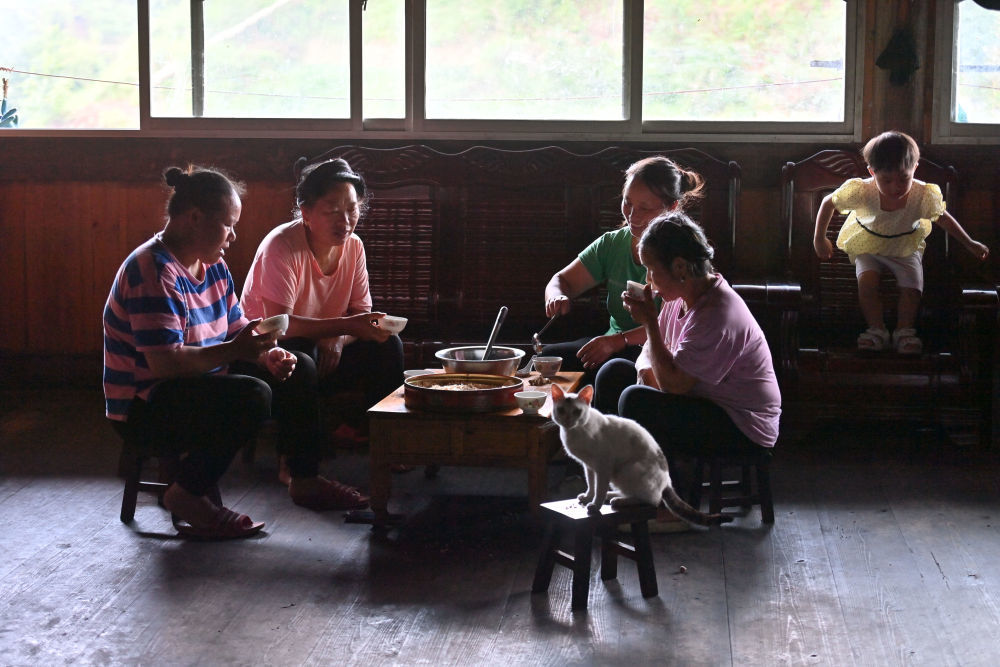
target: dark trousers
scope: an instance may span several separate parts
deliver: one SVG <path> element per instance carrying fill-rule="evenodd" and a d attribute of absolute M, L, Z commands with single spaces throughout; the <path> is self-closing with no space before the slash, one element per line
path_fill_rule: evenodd
<path fill-rule="evenodd" d="M 271 391 L 267 384 L 256 378 L 240 375 L 207 375 L 191 378 L 179 378 L 163 381 L 156 385 L 147 400 L 133 399 L 127 422 L 112 422 L 125 441 L 160 455 L 177 455 L 179 459 L 175 482 L 187 491 L 197 496 L 205 495 L 221 478 L 238 450 L 248 443 L 270 411 Z"/>
<path fill-rule="evenodd" d="M 403 349 L 401 339 L 393 334 L 383 343 L 358 340 L 344 347 L 341 358 L 334 372 L 318 381 L 318 391 L 324 394 L 330 394 L 345 390 L 360 388 L 364 392 L 365 409 L 374 405 L 398 388 L 403 383 Z M 314 361 L 317 357 L 317 347 L 314 341 L 302 338 L 282 340 L 282 347 L 309 355 Z M 363 425 L 364 413 L 352 417 L 355 427 Z"/>
<path fill-rule="evenodd" d="M 315 364 L 309 356 L 298 353 L 295 371 L 284 382 L 278 382 L 264 369 L 248 361 L 231 364 L 230 373 L 164 380 L 155 386 L 146 401 L 135 399 L 130 407 L 128 423 L 113 422 L 123 437 L 157 453 L 177 455 L 180 459 L 175 482 L 194 495 L 204 495 L 224 474 L 238 450 L 251 442 L 265 418 L 272 417 L 279 423 L 278 449 L 285 455 L 292 477 L 309 477 L 318 474 L 321 441 L 318 414 Z"/>
<path fill-rule="evenodd" d="M 272 394 L 270 416 L 277 422 L 278 430 L 277 452 L 285 456 L 289 472 L 294 477 L 311 477 L 318 474 L 324 440 L 320 423 L 317 370 L 313 358 L 302 352 L 290 350 L 297 356 L 296 369 L 289 378 L 280 382 L 275 380 L 266 369 L 250 362 L 236 362 L 230 367 L 233 371 L 260 379 L 269 385 Z"/>
<path fill-rule="evenodd" d="M 691 461 L 702 456 L 724 455 L 752 451 L 759 447 L 738 428 L 723 408 L 707 399 L 685 395 L 672 394 L 638 384 L 634 362 L 618 359 L 607 362 L 598 373 L 594 406 L 604 414 L 614 414 L 634 420 L 649 431 L 667 456 L 675 489 L 682 495 L 691 486 Z"/>
<path fill-rule="evenodd" d="M 560 356 L 563 360 L 560 370 L 567 371 L 580 371 L 584 373 L 581 379 L 580 387 L 595 384 L 597 375 L 603 366 L 590 370 L 585 370 L 577 354 L 584 345 L 595 337 L 591 336 L 572 341 L 555 343 L 543 346 L 542 356 Z M 634 362 L 640 353 L 643 346 L 629 345 L 622 350 L 616 353 L 606 361 L 604 365 L 615 359 L 626 359 Z"/>

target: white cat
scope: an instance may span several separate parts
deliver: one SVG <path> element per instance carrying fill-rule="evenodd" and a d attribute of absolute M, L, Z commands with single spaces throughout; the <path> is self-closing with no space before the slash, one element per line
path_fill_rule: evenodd
<path fill-rule="evenodd" d="M 593 387 L 589 385 L 576 394 L 564 392 L 557 384 L 552 384 L 553 407 L 552 418 L 559 425 L 561 441 L 567 454 L 584 466 L 588 490 L 578 496 L 579 503 L 586 505 L 589 513 L 597 513 L 607 498 L 613 508 L 628 504 L 646 503 L 658 506 L 662 503 L 675 514 L 690 523 L 706 526 L 730 522 L 732 517 L 716 514 L 705 514 L 695 509 L 678 496 L 672 486 L 667 461 L 657 442 L 645 428 L 633 420 L 601 413 L 592 407 Z"/>

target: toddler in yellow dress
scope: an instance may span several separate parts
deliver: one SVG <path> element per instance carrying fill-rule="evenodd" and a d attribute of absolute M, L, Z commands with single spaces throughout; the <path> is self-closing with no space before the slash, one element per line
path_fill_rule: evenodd
<path fill-rule="evenodd" d="M 922 257 L 926 239 L 934 221 L 982 261 L 989 255 L 989 249 L 969 236 L 958 222 L 947 212 L 939 186 L 913 179 L 919 159 L 919 148 L 911 137 L 901 132 L 889 131 L 876 136 L 867 143 L 862 151 L 871 178 L 849 180 L 822 200 L 815 223 L 814 248 L 820 259 L 830 259 L 834 248 L 826 235 L 834 211 L 849 214 L 837 238 L 837 247 L 846 252 L 855 265 L 859 288 L 859 303 L 868 328 L 858 337 L 857 347 L 866 350 L 882 350 L 889 344 L 890 336 L 883 319 L 883 311 L 878 289 L 882 270 L 889 270 L 895 275 L 899 289 L 897 324 L 891 338 L 893 346 L 902 354 L 920 354 L 922 343 L 914 327 L 923 287 Z"/>

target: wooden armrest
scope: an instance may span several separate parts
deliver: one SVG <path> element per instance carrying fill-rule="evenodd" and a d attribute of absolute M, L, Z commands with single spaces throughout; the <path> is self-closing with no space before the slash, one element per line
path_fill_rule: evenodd
<path fill-rule="evenodd" d="M 1000 298 L 997 287 L 984 284 L 964 284 L 960 286 L 961 294 L 961 303 L 963 309 L 971 309 L 993 311 L 1000 310 Z"/>

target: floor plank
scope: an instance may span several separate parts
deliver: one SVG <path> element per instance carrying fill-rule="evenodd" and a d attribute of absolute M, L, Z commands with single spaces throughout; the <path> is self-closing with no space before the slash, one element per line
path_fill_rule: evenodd
<path fill-rule="evenodd" d="M 277 480 L 274 452 L 261 446 L 252 465 L 236 462 L 221 483 L 226 503 L 268 524 L 258 539 L 204 544 L 181 540 L 151 496 L 141 496 L 134 525 L 117 521 L 122 485 L 114 476 L 118 444 L 102 419 L 100 396 L 83 390 L 2 396 L 0 411 L 0 665 L 56 664 L 477 665 L 993 665 L 1000 655 L 1000 484 L 998 453 L 963 450 L 875 426 L 810 434 L 784 445 L 772 464 L 777 522 L 763 527 L 756 510 L 722 528 L 651 537 L 660 595 L 642 599 L 634 564 L 621 560 L 616 581 L 602 582 L 595 550 L 588 611 L 570 611 L 570 571 L 557 567 L 548 593 L 530 593 L 542 529 L 526 511 L 523 472 L 446 468 L 431 480 L 418 471 L 395 476 L 391 509 L 407 516 L 404 525 L 379 538 L 366 525 L 345 523 L 340 512 L 319 514 L 294 506 Z M 362 485 L 368 479 L 365 453 L 351 451 L 323 463 L 326 474 Z M 559 483 L 562 469 L 554 469 L 549 482 Z"/>

